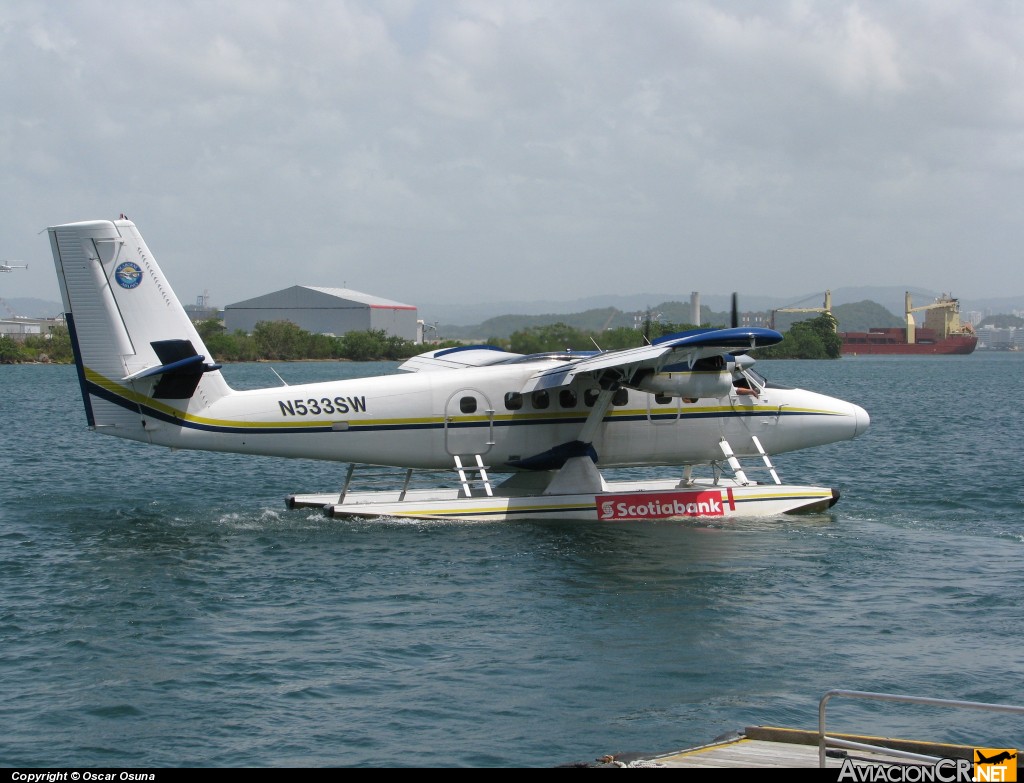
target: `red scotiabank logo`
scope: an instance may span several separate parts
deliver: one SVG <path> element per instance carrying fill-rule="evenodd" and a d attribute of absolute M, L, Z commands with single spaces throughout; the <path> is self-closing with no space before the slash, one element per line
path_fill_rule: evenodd
<path fill-rule="evenodd" d="M 664 519 L 678 517 L 690 517 L 723 516 L 729 501 L 723 502 L 723 494 L 721 490 L 685 491 L 652 493 L 648 492 L 617 495 L 613 494 L 599 495 L 596 499 L 598 520 L 643 519 Z"/>

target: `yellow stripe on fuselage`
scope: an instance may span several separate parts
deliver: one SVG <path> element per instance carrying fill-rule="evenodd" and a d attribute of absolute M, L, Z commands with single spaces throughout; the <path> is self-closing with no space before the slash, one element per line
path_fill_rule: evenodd
<path fill-rule="evenodd" d="M 225 427 L 255 429 L 274 429 L 284 431 L 314 427 L 329 427 L 336 422 L 346 421 L 351 431 L 364 427 L 397 427 L 445 424 L 446 417 L 442 416 L 346 419 L 342 417 L 322 418 L 302 418 L 280 421 L 248 421 L 240 418 L 222 419 L 196 415 L 137 392 L 90 369 L 85 367 L 86 380 L 133 404 L 146 406 L 168 416 L 193 424 L 211 427 Z M 729 404 L 681 408 L 667 406 L 663 409 L 631 408 L 615 408 L 607 412 L 605 420 L 633 419 L 650 416 L 676 416 L 682 418 L 712 414 L 777 414 L 842 415 L 835 411 L 812 408 L 786 407 L 783 411 L 772 405 L 756 405 L 738 410 Z M 552 411 L 517 412 L 494 415 L 493 423 L 520 423 L 527 424 L 574 418 L 583 421 L 588 413 L 587 409 L 565 409 Z M 489 417 L 481 415 L 461 417 L 454 421 L 458 424 L 487 424 L 492 421 Z"/>

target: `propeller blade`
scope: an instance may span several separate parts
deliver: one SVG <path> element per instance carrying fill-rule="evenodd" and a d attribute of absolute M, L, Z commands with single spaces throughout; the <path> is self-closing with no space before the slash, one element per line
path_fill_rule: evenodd
<path fill-rule="evenodd" d="M 737 292 L 733 292 L 732 296 L 731 319 L 731 327 L 736 329 L 739 325 L 738 298 Z"/>

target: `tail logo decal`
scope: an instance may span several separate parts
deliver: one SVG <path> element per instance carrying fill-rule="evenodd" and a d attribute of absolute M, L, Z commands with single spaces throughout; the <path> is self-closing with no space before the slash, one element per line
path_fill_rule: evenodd
<path fill-rule="evenodd" d="M 117 282 L 122 288 L 129 289 L 134 289 L 141 283 L 142 277 L 142 271 L 140 267 L 133 262 L 124 262 L 117 267 L 114 276 Z"/>

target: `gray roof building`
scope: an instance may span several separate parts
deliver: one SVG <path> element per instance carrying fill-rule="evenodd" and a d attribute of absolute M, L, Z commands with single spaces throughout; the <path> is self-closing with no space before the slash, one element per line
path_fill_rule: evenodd
<path fill-rule="evenodd" d="M 345 288 L 333 288 L 296 285 L 292 287 L 247 300 L 227 305 L 224 309 L 224 324 L 229 332 L 240 330 L 250 334 L 259 322 L 288 321 L 311 333 L 341 335 L 349 331 L 382 330 L 388 334 L 412 341 L 416 340 L 418 312 L 416 307 Z"/>

